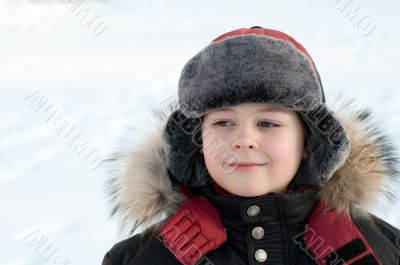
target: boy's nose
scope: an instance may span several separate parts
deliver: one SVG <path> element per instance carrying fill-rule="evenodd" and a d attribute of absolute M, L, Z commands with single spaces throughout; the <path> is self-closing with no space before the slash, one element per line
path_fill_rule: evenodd
<path fill-rule="evenodd" d="M 258 149 L 259 145 L 258 144 L 255 140 L 247 138 L 237 138 L 232 144 L 232 149 L 236 150 L 237 149 Z"/>

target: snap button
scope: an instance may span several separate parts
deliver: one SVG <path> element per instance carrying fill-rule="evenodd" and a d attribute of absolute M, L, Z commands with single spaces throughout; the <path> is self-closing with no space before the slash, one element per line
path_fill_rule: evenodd
<path fill-rule="evenodd" d="M 247 215 L 251 217 L 253 217 L 257 216 L 260 212 L 260 208 L 257 206 L 250 206 L 247 210 Z"/>
<path fill-rule="evenodd" d="M 267 259 L 267 253 L 266 251 L 262 249 L 258 249 L 255 253 L 255 259 L 259 262 L 265 262 Z"/>
<path fill-rule="evenodd" d="M 259 240 L 263 238 L 264 236 L 264 229 L 261 227 L 255 227 L 254 229 L 253 227 L 252 233 L 252 237 L 255 239 Z"/>

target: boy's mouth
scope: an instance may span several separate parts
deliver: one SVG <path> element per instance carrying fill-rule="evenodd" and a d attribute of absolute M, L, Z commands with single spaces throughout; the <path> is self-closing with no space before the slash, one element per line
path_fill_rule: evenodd
<path fill-rule="evenodd" d="M 230 167 L 234 167 L 236 169 L 252 169 L 267 165 L 267 163 L 256 163 L 248 162 L 244 162 L 242 163 L 235 163 L 229 164 Z"/>

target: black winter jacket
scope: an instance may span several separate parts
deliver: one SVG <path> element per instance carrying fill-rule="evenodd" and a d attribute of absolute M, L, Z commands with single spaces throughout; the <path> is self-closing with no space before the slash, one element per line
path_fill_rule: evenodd
<path fill-rule="evenodd" d="M 280 265 L 289 264 L 297 265 L 317 264 L 304 247 L 304 241 L 297 242 L 295 237 L 305 230 L 307 219 L 317 201 L 314 190 L 310 189 L 304 192 L 295 192 L 289 193 L 284 196 L 270 195 L 252 199 L 236 198 L 217 194 L 208 185 L 204 193 L 211 203 L 221 214 L 223 223 L 228 235 L 228 240 L 218 248 L 205 255 L 198 264 L 235 264 L 239 265 L 252 264 L 263 264 Z M 166 264 L 165 265 L 181 264 L 164 245 L 161 238 L 155 234 L 148 233 L 143 237 L 136 235 L 117 244 L 105 255 L 102 265 Z M 400 231 L 377 217 L 373 217 L 372 221 L 357 222 L 357 227 L 363 232 L 382 264 L 400 264 Z M 259 206 L 261 210 L 257 220 L 247 218 L 246 211 L 250 206 Z M 263 240 L 257 240 L 252 237 L 252 231 L 253 227 L 262 227 L 265 232 Z M 263 263 L 256 261 L 254 254 L 259 249 L 264 249 L 267 254 L 267 260 Z M 360 262 L 356 264 L 379 264 L 372 261 Z M 359 249 L 352 249 L 353 255 L 358 255 Z"/>

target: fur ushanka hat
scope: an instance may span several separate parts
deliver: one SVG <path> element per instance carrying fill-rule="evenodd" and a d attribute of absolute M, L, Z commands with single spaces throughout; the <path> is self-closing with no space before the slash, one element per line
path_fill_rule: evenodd
<path fill-rule="evenodd" d="M 202 145 L 201 132 L 202 119 L 207 112 L 220 108 L 245 103 L 262 103 L 278 105 L 289 108 L 300 113 L 309 130 L 308 143 L 310 155 L 303 160 L 296 175 L 291 184 L 315 185 L 329 179 L 337 169 L 341 167 L 349 153 L 349 140 L 342 125 L 325 104 L 325 97 L 319 74 L 311 57 L 302 45 L 286 34 L 278 31 L 259 27 L 252 27 L 235 30 L 219 36 L 187 62 L 183 69 L 180 77 L 178 90 L 179 106 L 169 117 L 163 134 L 166 160 L 172 179 L 185 185 L 194 187 L 204 185 L 211 180 L 200 150 Z"/>

